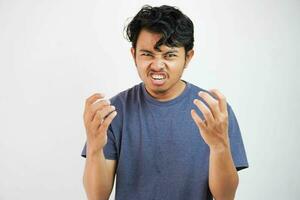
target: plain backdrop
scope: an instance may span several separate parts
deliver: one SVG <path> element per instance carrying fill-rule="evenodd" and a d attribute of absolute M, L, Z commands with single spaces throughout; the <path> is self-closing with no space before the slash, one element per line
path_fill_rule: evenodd
<path fill-rule="evenodd" d="M 80 200 L 86 198 L 82 183 L 82 178 L 85 161 L 80 155 L 86 138 L 82 115 L 85 99 L 95 92 L 104 92 L 108 98 L 140 82 L 130 52 L 130 43 L 124 38 L 123 31 L 124 26 L 140 9 L 145 3 L 154 6 L 165 4 L 176 6 L 193 20 L 195 28 L 195 55 L 182 78 L 205 89 L 217 88 L 224 94 L 234 110 L 239 122 L 249 162 L 250 168 L 239 172 L 240 182 L 236 196 L 238 200 L 262 200 L 300 199 L 299 125 L 300 101 L 299 87 L 300 17 L 300 0 L 252 0 L 245 1 L 235 0 L 219 1 L 215 0 L 175 1 L 132 1 L 32 0 L 0 0 L 0 168 L 0 200 L 39 199 L 47 200 L 64 199 Z M 110 199 L 114 199 L 114 190 Z"/>

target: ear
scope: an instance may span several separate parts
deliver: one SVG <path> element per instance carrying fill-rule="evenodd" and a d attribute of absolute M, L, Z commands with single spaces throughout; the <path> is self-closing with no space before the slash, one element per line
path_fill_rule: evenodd
<path fill-rule="evenodd" d="M 135 58 L 135 50 L 132 46 L 130 50 L 133 57 L 134 60 Z"/>
<path fill-rule="evenodd" d="M 194 54 L 194 50 L 192 49 L 188 51 L 186 55 L 185 67 L 183 68 L 187 68 L 188 64 L 192 58 Z"/>
<path fill-rule="evenodd" d="M 135 50 L 132 46 L 130 50 L 135 64 L 135 66 L 137 66 L 135 56 Z"/>

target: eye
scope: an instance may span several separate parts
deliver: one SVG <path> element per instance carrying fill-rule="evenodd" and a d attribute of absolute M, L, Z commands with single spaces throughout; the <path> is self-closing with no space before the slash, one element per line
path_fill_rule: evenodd
<path fill-rule="evenodd" d="M 168 54 L 167 55 L 168 58 L 175 57 L 178 55 L 174 54 L 170 54 L 172 53 Z"/>
<path fill-rule="evenodd" d="M 147 53 L 142 53 L 141 56 L 153 56 L 151 54 Z"/>

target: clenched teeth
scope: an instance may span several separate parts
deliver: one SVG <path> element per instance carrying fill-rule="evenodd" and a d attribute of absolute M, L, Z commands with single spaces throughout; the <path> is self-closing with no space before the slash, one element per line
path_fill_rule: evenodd
<path fill-rule="evenodd" d="M 152 78 L 156 80 L 161 80 L 165 78 L 165 76 L 163 75 L 158 75 L 154 74 L 150 76 L 152 77 Z"/>

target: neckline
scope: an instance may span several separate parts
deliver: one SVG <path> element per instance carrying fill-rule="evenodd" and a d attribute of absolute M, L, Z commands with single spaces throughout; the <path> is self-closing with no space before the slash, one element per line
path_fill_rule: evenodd
<path fill-rule="evenodd" d="M 141 82 L 140 85 L 142 89 L 143 94 L 146 100 L 151 103 L 156 105 L 163 106 L 171 105 L 175 103 L 176 103 L 184 98 L 189 90 L 190 86 L 190 83 L 184 80 L 182 80 L 186 85 L 183 91 L 176 97 L 170 100 L 166 101 L 160 101 L 151 96 L 147 91 L 145 87 L 145 86 L 144 82 Z"/>

